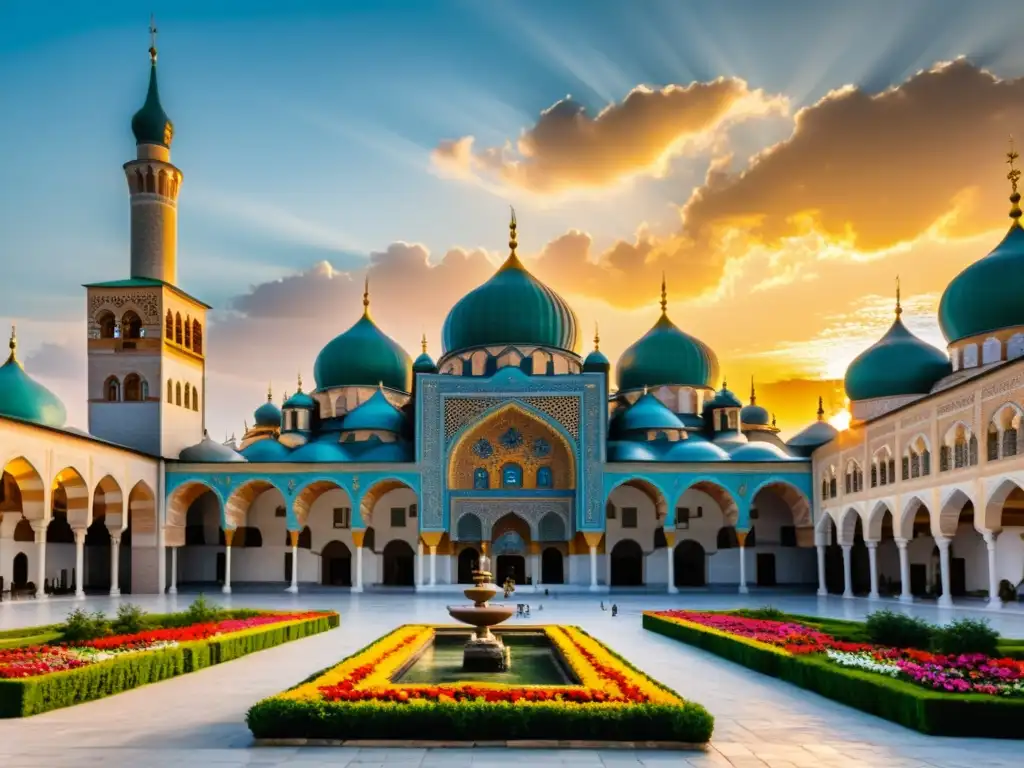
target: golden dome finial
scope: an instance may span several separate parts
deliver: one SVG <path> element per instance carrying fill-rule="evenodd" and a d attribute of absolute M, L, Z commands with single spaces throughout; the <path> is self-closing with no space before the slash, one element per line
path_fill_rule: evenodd
<path fill-rule="evenodd" d="M 663 270 L 661 286 L 661 295 L 660 306 L 663 315 L 667 314 L 667 287 L 665 273 Z"/>
<path fill-rule="evenodd" d="M 754 377 L 752 373 L 751 378 L 750 403 L 750 405 L 756 405 L 756 398 Z"/>
<path fill-rule="evenodd" d="M 1022 215 L 1022 211 L 1019 204 L 1021 199 L 1021 195 L 1018 191 L 1018 185 L 1021 175 L 1021 171 L 1015 167 L 1015 161 L 1019 158 L 1019 154 L 1016 152 L 1014 140 L 1011 134 L 1009 140 L 1010 145 L 1009 150 L 1006 154 L 1007 160 L 1007 164 L 1011 167 L 1006 177 L 1011 183 L 1012 192 L 1010 197 L 1011 205 L 1010 217 L 1013 222 L 1012 227 L 1020 227 L 1020 219 Z"/>
<path fill-rule="evenodd" d="M 297 379 L 297 393 L 302 393 L 302 377 L 301 372 L 298 372 Z"/>
<path fill-rule="evenodd" d="M 776 417 L 775 413 L 772 413 L 772 419 L 771 426 L 776 429 Z"/>
<path fill-rule="evenodd" d="M 722 391 L 723 390 L 728 390 L 727 379 L 727 377 L 723 375 Z"/>
<path fill-rule="evenodd" d="M 900 286 L 900 279 L 898 274 L 896 277 L 896 304 L 895 313 L 897 318 L 901 317 L 902 311 L 901 303 Z"/>
<path fill-rule="evenodd" d="M 597 322 L 595 322 L 594 348 L 595 351 L 599 351 L 600 336 L 599 335 L 599 327 Z"/>
<path fill-rule="evenodd" d="M 422 350 L 422 354 L 427 354 L 427 350 L 428 346 L 427 337 L 425 333 L 423 333 L 421 342 Z"/>
<path fill-rule="evenodd" d="M 150 58 L 152 63 L 155 64 L 157 59 L 157 50 L 156 41 L 158 30 L 155 23 L 155 15 L 151 14 L 149 30 L 151 41 L 151 45 L 149 49 Z"/>
<path fill-rule="evenodd" d="M 824 421 L 824 415 L 825 413 L 823 405 L 823 397 L 819 396 L 818 408 L 817 413 L 817 417 L 818 421 Z"/>
<path fill-rule="evenodd" d="M 369 317 L 369 307 L 370 303 L 369 294 L 369 278 L 367 273 L 364 280 L 363 307 L 364 305 L 364 317 Z"/>
<path fill-rule="evenodd" d="M 288 399 L 288 392 L 286 389 L 282 394 L 282 406 Z"/>
<path fill-rule="evenodd" d="M 273 400 L 272 389 L 272 382 L 268 382 L 267 397 L 267 402 L 272 402 Z"/>
<path fill-rule="evenodd" d="M 16 325 L 12 323 L 9 344 L 10 353 L 9 355 L 8 362 L 18 362 L 16 356 L 17 344 L 16 329 Z"/>

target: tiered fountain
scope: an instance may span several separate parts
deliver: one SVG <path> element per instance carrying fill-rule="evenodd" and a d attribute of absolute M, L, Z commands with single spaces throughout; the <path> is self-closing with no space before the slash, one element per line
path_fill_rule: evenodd
<path fill-rule="evenodd" d="M 487 604 L 500 590 L 492 581 L 492 575 L 489 569 L 489 558 L 481 556 L 477 570 L 473 571 L 474 586 L 464 590 L 465 597 L 474 602 L 472 606 L 448 606 L 448 612 L 456 620 L 475 627 L 474 633 L 464 647 L 463 660 L 463 670 L 470 672 L 498 672 L 507 669 L 507 651 L 502 641 L 491 632 L 490 628 L 510 618 L 513 613 L 513 608 Z"/>

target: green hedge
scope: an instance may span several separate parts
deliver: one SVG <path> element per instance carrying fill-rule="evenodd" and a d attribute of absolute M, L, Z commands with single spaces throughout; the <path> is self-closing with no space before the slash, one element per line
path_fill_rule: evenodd
<path fill-rule="evenodd" d="M 340 617 L 335 614 L 285 626 L 253 628 L 222 637 L 181 644 L 175 647 L 155 651 L 135 653 L 71 670 L 30 678 L 0 680 L 0 718 L 24 717 L 112 695 L 144 685 L 195 671 L 258 651 L 325 631 L 340 625 Z"/>
<path fill-rule="evenodd" d="M 955 694 L 932 691 L 911 683 L 860 670 L 841 667 L 818 656 L 794 656 L 772 647 L 723 636 L 694 627 L 684 626 L 645 612 L 642 621 L 645 629 L 700 648 L 764 674 L 776 677 L 836 701 L 927 734 L 950 736 L 1002 738 L 1024 738 L 1020 725 L 1024 716 L 1024 700 L 996 697 L 979 694 Z"/>

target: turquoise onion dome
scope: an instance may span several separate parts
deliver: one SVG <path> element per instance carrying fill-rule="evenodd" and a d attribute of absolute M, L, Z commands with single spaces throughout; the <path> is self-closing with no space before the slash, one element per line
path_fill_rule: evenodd
<path fill-rule="evenodd" d="M 330 341 L 319 353 L 314 366 L 314 375 L 317 387 L 321 389 L 344 386 L 376 386 L 381 383 L 390 389 L 402 392 L 411 392 L 412 378 L 412 363 L 410 357 L 401 346 L 382 331 L 371 318 L 369 310 L 369 290 L 367 281 L 363 299 L 364 311 L 362 317 L 350 328 Z"/>
<path fill-rule="evenodd" d="M 827 422 L 824 417 L 825 413 L 823 405 L 823 399 L 819 397 L 817 416 L 817 420 L 786 442 L 787 446 L 796 448 L 809 450 L 825 444 L 837 437 L 839 432 L 835 427 Z"/>
<path fill-rule="evenodd" d="M 6 363 L 0 367 L 0 415 L 36 423 L 47 427 L 62 428 L 66 421 L 66 409 L 60 399 L 47 388 L 33 379 L 26 373 L 16 356 L 17 342 L 15 330 L 13 326 L 9 343 L 10 353 Z"/>
<path fill-rule="evenodd" d="M 629 408 L 621 418 L 619 425 L 622 432 L 627 432 L 670 429 L 671 430 L 684 430 L 684 425 L 677 415 L 666 406 L 653 394 L 645 390 L 644 394 Z"/>
<path fill-rule="evenodd" d="M 315 410 L 317 406 L 316 401 L 308 394 L 303 392 L 301 375 L 299 375 L 296 392 L 285 400 L 282 407 L 285 409 L 294 409 Z"/>
<path fill-rule="evenodd" d="M 229 447 L 210 438 L 208 432 L 204 431 L 204 436 L 202 441 L 196 445 L 185 448 L 179 454 L 179 459 L 186 462 L 197 463 L 247 462 L 246 457 Z"/>
<path fill-rule="evenodd" d="M 422 348 L 422 352 L 413 363 L 413 373 L 419 373 L 430 374 L 437 373 L 437 368 L 435 362 L 427 352 L 427 341 L 426 334 L 424 334 L 421 342 Z"/>
<path fill-rule="evenodd" d="M 342 429 L 346 431 L 369 430 L 399 433 L 403 430 L 405 419 L 403 413 L 390 403 L 384 394 L 381 387 L 366 401 L 359 405 L 345 416 L 342 423 Z"/>
<path fill-rule="evenodd" d="M 741 409 L 740 416 L 740 421 L 742 425 L 756 426 L 769 426 L 771 422 L 771 418 L 768 411 L 761 406 L 757 405 L 753 376 L 751 378 L 751 387 L 750 400 L 749 404 Z"/>
<path fill-rule="evenodd" d="M 444 353 L 479 347 L 509 345 L 534 345 L 575 352 L 578 344 L 577 318 L 570 306 L 553 290 L 534 277 L 523 265 L 516 254 L 516 219 L 513 211 L 510 227 L 510 255 L 497 272 L 487 281 L 462 298 L 450 311 L 443 326 L 442 339 Z"/>
<path fill-rule="evenodd" d="M 950 362 L 945 353 L 916 336 L 907 329 L 901 318 L 902 310 L 897 286 L 896 319 L 881 339 L 857 356 L 848 367 L 845 376 L 845 392 L 851 401 L 857 401 L 898 396 L 927 394 L 937 381 L 951 372 Z"/>
<path fill-rule="evenodd" d="M 250 462 L 274 462 L 287 461 L 289 457 L 290 453 L 289 449 L 274 439 L 266 438 L 255 441 L 239 452 Z"/>
<path fill-rule="evenodd" d="M 730 457 L 732 461 L 743 462 L 786 461 L 795 460 L 781 448 L 773 444 L 765 442 L 754 442 L 738 445 L 730 451 Z"/>
<path fill-rule="evenodd" d="M 407 443 L 399 441 L 393 442 L 383 442 L 376 439 L 355 444 L 349 447 L 360 452 L 357 454 L 358 461 L 366 463 L 401 463 L 413 461 L 411 446 Z"/>
<path fill-rule="evenodd" d="M 308 443 L 292 451 L 289 457 L 290 462 L 303 463 L 334 463 L 351 461 L 353 457 L 335 440 L 320 440 Z"/>
<path fill-rule="evenodd" d="M 282 418 L 280 409 L 273 402 L 272 390 L 268 386 L 267 398 L 267 402 L 260 406 L 254 413 L 255 425 L 262 427 L 280 427 Z"/>
<path fill-rule="evenodd" d="M 691 436 L 686 439 L 673 443 L 671 448 L 663 455 L 662 460 L 672 462 L 706 462 L 729 461 L 729 455 L 727 451 L 715 444 L 700 437 Z"/>
<path fill-rule="evenodd" d="M 1017 159 L 1017 153 L 1011 149 L 1008 155 L 1012 193 L 1010 197 L 1012 225 L 1002 241 L 985 257 L 967 267 L 949 283 L 940 300 L 938 315 L 939 324 L 946 339 L 950 343 L 989 332 L 1024 325 L 1024 304 L 1021 300 L 1020 286 L 1021 276 L 1024 272 L 1024 230 L 1021 226 L 1020 194 L 1016 189 L 1021 172 L 1013 167 L 1013 161 Z"/>
<path fill-rule="evenodd" d="M 597 328 L 595 325 L 594 348 L 587 356 L 584 361 L 583 368 L 583 372 L 598 372 L 607 373 L 610 369 L 610 361 L 599 348 L 600 336 Z"/>
<path fill-rule="evenodd" d="M 742 403 L 731 390 L 728 389 L 725 381 L 722 387 L 713 398 L 705 402 L 703 408 L 704 411 L 723 408 L 742 408 Z"/>
<path fill-rule="evenodd" d="M 637 390 L 647 386 L 673 385 L 704 388 L 713 387 L 719 378 L 719 363 L 713 350 L 701 341 L 680 330 L 667 316 L 667 294 L 664 278 L 662 282 L 661 316 L 652 328 L 640 339 L 628 348 L 619 359 L 616 372 L 619 391 Z"/>
<path fill-rule="evenodd" d="M 154 36 L 153 44 L 149 50 L 151 61 L 151 65 L 148 89 L 144 104 L 134 115 L 131 122 L 131 127 L 137 144 L 152 144 L 170 148 L 174 133 L 173 125 L 161 104 L 159 96 L 157 80 L 157 51 L 155 45 L 155 28 L 151 27 L 151 32 Z"/>
<path fill-rule="evenodd" d="M 608 462 L 615 462 L 638 461 L 653 462 L 659 460 L 659 454 L 655 451 L 654 444 L 628 441 L 613 441 L 608 444 Z"/>

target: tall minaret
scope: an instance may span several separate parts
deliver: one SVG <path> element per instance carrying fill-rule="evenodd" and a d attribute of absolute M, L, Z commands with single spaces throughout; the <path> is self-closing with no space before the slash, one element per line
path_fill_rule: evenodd
<path fill-rule="evenodd" d="M 124 164 L 123 168 L 128 182 L 131 206 L 131 277 L 156 279 L 175 286 L 177 279 L 177 201 L 182 179 L 182 172 L 170 162 L 170 147 L 174 133 L 173 125 L 160 103 L 157 80 L 156 25 L 151 21 L 150 29 L 151 41 L 149 52 L 151 63 L 148 90 L 144 104 L 132 119 L 131 125 L 137 146 L 137 158 Z"/>

